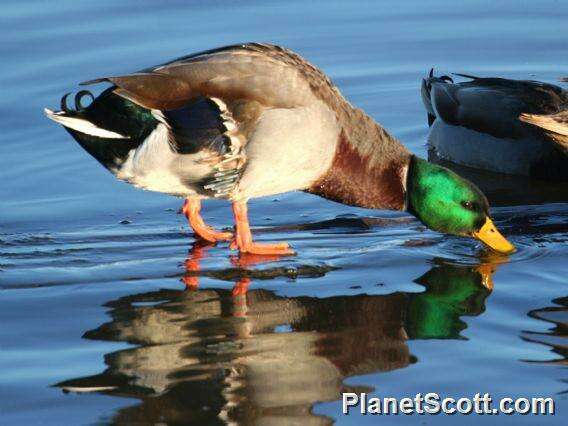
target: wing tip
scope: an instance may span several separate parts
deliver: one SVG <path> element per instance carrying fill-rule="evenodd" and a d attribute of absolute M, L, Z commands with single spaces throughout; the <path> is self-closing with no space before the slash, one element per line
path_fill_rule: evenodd
<path fill-rule="evenodd" d="M 473 80 L 477 80 L 481 78 L 481 77 L 470 75 L 472 74 L 458 73 L 452 73 L 452 75 L 459 76 L 465 78 L 471 79 Z"/>
<path fill-rule="evenodd" d="M 80 86 L 84 86 L 102 83 L 103 82 L 110 82 L 110 77 L 101 77 L 103 78 L 98 78 L 85 81 L 79 83 Z"/>

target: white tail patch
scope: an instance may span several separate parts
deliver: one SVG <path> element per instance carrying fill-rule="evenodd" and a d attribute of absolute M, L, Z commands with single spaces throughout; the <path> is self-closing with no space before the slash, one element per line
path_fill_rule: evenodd
<path fill-rule="evenodd" d="M 45 107 L 44 111 L 47 117 L 66 127 L 82 133 L 98 137 L 112 139 L 127 139 L 130 137 L 98 127 L 94 124 L 86 120 L 66 116 L 64 111 L 55 112 Z"/>
<path fill-rule="evenodd" d="M 87 393 L 96 392 L 109 391 L 113 390 L 117 388 L 117 386 L 102 386 L 84 387 L 64 386 L 66 387 L 62 387 L 62 389 L 68 392 L 81 393 Z"/>

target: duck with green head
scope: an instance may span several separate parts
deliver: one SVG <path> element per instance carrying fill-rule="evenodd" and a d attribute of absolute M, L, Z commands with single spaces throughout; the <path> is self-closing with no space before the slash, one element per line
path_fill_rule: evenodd
<path fill-rule="evenodd" d="M 48 117 L 63 125 L 86 150 L 117 177 L 136 186 L 185 198 L 184 211 L 196 235 L 210 242 L 229 240 L 231 248 L 254 254 L 293 254 L 287 243 L 266 244 L 253 241 L 248 221 L 247 206 L 248 199 L 296 190 L 303 190 L 345 204 L 376 209 L 407 210 L 432 229 L 440 232 L 477 238 L 496 251 L 510 253 L 515 249 L 495 228 L 489 216 L 487 199 L 474 185 L 445 168 L 431 164 L 413 155 L 369 116 L 349 103 L 324 73 L 290 50 L 274 45 L 250 43 L 220 48 L 187 56 L 131 74 L 94 80 L 85 84 L 104 82 L 112 84 L 85 109 L 81 104 L 82 91 L 77 99 L 77 110 L 69 110 L 64 101 L 61 111 L 45 110 Z M 231 200 L 235 219 L 235 232 L 221 232 L 207 226 L 200 215 L 201 200 L 210 198 Z"/>

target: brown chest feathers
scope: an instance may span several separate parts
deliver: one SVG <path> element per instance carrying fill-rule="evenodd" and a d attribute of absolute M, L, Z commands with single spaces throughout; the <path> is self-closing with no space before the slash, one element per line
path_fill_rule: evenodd
<path fill-rule="evenodd" d="M 405 149 L 393 156 L 384 156 L 389 158 L 376 158 L 378 153 L 371 149 L 364 155 L 347 137 L 345 131 L 341 131 L 331 169 L 306 191 L 331 200 L 358 207 L 377 209 L 403 210 L 405 206 L 405 188 L 406 172 L 410 155 Z"/>

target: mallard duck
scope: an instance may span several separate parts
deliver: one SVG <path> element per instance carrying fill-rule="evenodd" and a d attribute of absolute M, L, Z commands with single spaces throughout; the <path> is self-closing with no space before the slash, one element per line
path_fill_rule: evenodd
<path fill-rule="evenodd" d="M 474 168 L 509 174 L 556 180 L 568 180 L 568 92 L 557 86 L 536 81 L 526 81 L 497 78 L 483 78 L 462 74 L 455 74 L 470 80 L 456 84 L 450 76 L 435 77 L 432 70 L 427 78 L 423 79 L 421 92 L 424 105 L 427 111 L 430 130 L 428 141 L 433 157 Z"/>
<path fill-rule="evenodd" d="M 294 253 L 287 243 L 261 244 L 253 241 L 247 215 L 248 199 L 301 189 L 344 204 L 376 209 L 407 210 L 433 230 L 458 235 L 475 237 L 497 251 L 510 253 L 515 249 L 496 229 L 490 218 L 487 200 L 478 188 L 453 172 L 416 157 L 372 119 L 347 101 L 324 73 L 292 51 L 275 45 L 252 43 L 219 48 L 190 55 L 131 74 L 100 78 L 82 84 L 107 83 L 112 84 L 83 109 L 81 102 L 91 92 L 81 91 L 76 96 L 76 110 L 69 109 L 64 95 L 60 111 L 45 110 L 47 116 L 65 127 L 82 147 L 118 178 L 139 187 L 186 198 L 184 211 L 196 235 L 211 242 L 231 240 L 230 247 L 245 253 L 283 255 Z M 236 224 L 234 234 L 217 231 L 205 224 L 200 215 L 201 199 L 218 198 L 231 200 Z"/>

